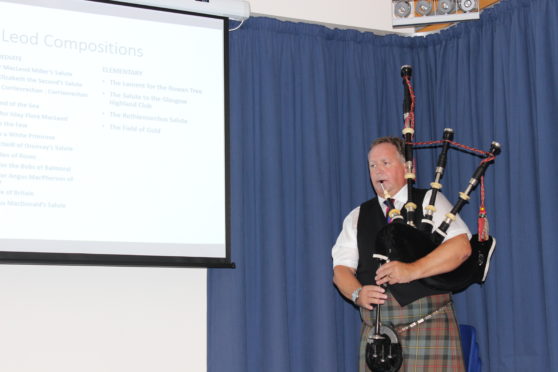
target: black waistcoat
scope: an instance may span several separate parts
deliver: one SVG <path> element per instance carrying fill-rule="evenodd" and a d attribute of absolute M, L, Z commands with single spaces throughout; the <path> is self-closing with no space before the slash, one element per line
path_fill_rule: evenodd
<path fill-rule="evenodd" d="M 357 269 L 357 278 L 362 285 L 376 284 L 374 278 L 377 267 L 372 259 L 375 248 L 376 237 L 381 228 L 386 224 L 386 219 L 376 197 L 360 205 L 359 217 L 357 227 L 357 238 L 359 254 L 359 261 Z M 426 296 L 436 294 L 449 293 L 431 289 L 425 286 L 419 281 L 413 281 L 412 283 L 389 285 L 389 289 L 401 306 L 404 306 L 418 299 Z M 413 200 L 417 205 L 417 209 L 415 212 L 415 225 L 418 226 L 423 217 L 422 204 L 427 189 L 413 189 Z M 406 212 L 403 207 L 402 214 L 406 219 Z"/>

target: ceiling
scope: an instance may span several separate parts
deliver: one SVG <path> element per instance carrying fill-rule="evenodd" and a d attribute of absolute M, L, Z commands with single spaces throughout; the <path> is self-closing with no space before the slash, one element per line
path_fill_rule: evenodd
<path fill-rule="evenodd" d="M 372 32 L 379 35 L 396 34 L 404 36 L 421 35 L 436 32 L 449 27 L 456 23 L 436 23 L 429 25 L 425 23 L 417 26 L 393 26 L 394 16 L 394 2 L 399 1 L 415 2 L 414 9 L 419 0 L 350 0 L 350 6 L 345 2 L 337 0 L 280 0 L 242 0 L 242 2 L 249 2 L 252 16 L 259 16 L 270 17 L 285 21 L 302 22 L 322 25 L 334 29 L 353 29 L 365 32 Z M 480 11 L 499 2 L 501 0 L 474 0 L 478 5 Z M 433 22 L 441 22 L 439 16 L 434 19 L 428 19 Z M 438 7 L 438 2 L 443 0 L 428 0 L 435 2 L 434 9 Z M 234 0 L 221 0 L 225 2 Z"/>

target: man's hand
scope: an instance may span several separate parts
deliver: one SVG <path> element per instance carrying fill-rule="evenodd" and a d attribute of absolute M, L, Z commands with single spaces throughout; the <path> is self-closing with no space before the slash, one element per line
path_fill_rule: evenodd
<path fill-rule="evenodd" d="M 413 263 L 405 263 L 398 261 L 390 261 L 380 266 L 376 273 L 375 280 L 378 285 L 381 285 L 386 283 L 390 284 L 403 283 L 407 283 L 412 281 L 416 279 L 415 269 Z"/>
<path fill-rule="evenodd" d="M 362 285 L 355 277 L 356 269 L 341 265 L 339 265 L 334 267 L 334 276 L 333 280 L 335 284 L 340 291 L 347 299 L 352 300 L 352 293 L 358 288 L 362 287 L 359 293 L 359 296 L 356 302 L 357 305 L 366 309 L 372 310 L 374 304 L 383 304 L 387 297 L 385 293 L 385 289 L 379 286 L 373 285 Z"/>
<path fill-rule="evenodd" d="M 366 309 L 371 310 L 373 309 L 373 305 L 378 304 L 384 304 L 385 300 L 387 299 L 387 295 L 385 293 L 385 289 L 379 286 L 373 285 L 366 285 L 362 287 L 359 296 L 356 302 L 357 305 Z"/>

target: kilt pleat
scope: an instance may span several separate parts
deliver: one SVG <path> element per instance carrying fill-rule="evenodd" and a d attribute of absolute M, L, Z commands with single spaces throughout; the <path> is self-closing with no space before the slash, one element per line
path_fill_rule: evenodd
<path fill-rule="evenodd" d="M 403 351 L 403 363 L 400 372 L 443 372 L 447 371 L 458 372 L 465 371 L 463 359 L 459 329 L 452 304 L 451 304 L 428 320 L 399 334 L 399 338 Z M 395 327 L 404 326 L 424 317 L 451 301 L 451 294 L 434 295 L 422 298 L 402 308 L 388 291 L 388 299 L 381 308 L 381 323 Z M 361 308 L 361 317 L 363 321 L 361 329 L 361 337 L 359 357 L 359 372 L 370 372 L 365 360 L 365 353 L 368 333 L 374 328 L 366 324 L 374 324 L 376 310 L 369 311 Z"/>

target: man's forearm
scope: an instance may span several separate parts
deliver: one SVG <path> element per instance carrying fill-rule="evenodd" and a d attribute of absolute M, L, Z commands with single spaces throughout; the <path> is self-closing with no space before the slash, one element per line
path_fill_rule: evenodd
<path fill-rule="evenodd" d="M 469 240 L 466 234 L 461 234 L 450 239 L 443 243 L 427 255 L 413 263 L 412 266 L 414 267 L 416 279 L 426 278 L 435 275 L 446 273 L 452 271 L 461 265 L 471 254 L 471 248 Z"/>
<path fill-rule="evenodd" d="M 355 276 L 355 270 L 351 268 L 346 266 L 339 265 L 334 267 L 334 272 L 333 281 L 336 286 L 339 290 L 343 296 L 352 301 L 352 294 L 357 288 L 361 287 L 361 283 L 360 283 Z"/>
<path fill-rule="evenodd" d="M 376 284 L 381 285 L 387 283 L 391 284 L 404 283 L 452 271 L 462 264 L 471 255 L 471 248 L 467 234 L 462 234 L 448 240 L 439 246 L 427 255 L 412 263 L 406 263 L 399 261 L 391 261 L 383 265 L 377 270 L 375 278 Z"/>

